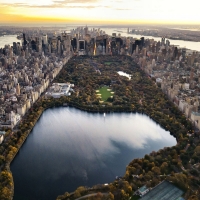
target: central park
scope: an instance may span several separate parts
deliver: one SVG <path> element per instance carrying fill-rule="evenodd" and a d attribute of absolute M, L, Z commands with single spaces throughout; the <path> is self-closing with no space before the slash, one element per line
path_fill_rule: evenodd
<path fill-rule="evenodd" d="M 58 200 L 65 199 L 76 199 L 82 196 L 92 193 L 97 193 L 97 196 L 86 197 L 89 199 L 128 199 L 131 197 L 136 200 L 138 196 L 133 196 L 134 192 L 140 187 L 144 185 L 152 188 L 164 180 L 171 182 L 179 188 L 184 191 L 184 197 L 187 199 L 198 199 L 196 192 L 199 188 L 199 169 L 195 169 L 191 166 L 199 162 L 200 156 L 200 145 L 199 134 L 194 132 L 194 129 L 191 123 L 166 96 L 156 84 L 155 81 L 146 75 L 129 56 L 81 56 L 77 57 L 72 57 L 69 61 L 63 68 L 61 72 L 54 80 L 55 83 L 64 83 L 69 82 L 74 85 L 74 92 L 69 96 L 63 96 L 58 99 L 41 97 L 28 112 L 20 123 L 17 132 L 3 143 L 0 149 L 1 154 L 0 159 L 1 169 L 0 180 L 0 200 L 9 199 L 13 194 L 14 183 L 12 175 L 10 171 L 10 164 L 33 128 L 44 111 L 50 108 L 59 107 L 63 107 L 63 104 L 85 111 L 92 113 L 139 113 L 147 115 L 164 129 L 170 132 L 171 135 L 176 138 L 177 142 L 176 146 L 164 148 L 158 151 L 147 154 L 142 158 L 132 160 L 126 168 L 124 176 L 107 185 L 99 187 L 95 185 L 92 189 L 81 186 L 73 193 L 66 193 L 57 197 Z M 117 73 L 120 71 L 132 76 L 130 79 Z M 7 136 L 10 130 L 8 130 Z"/>

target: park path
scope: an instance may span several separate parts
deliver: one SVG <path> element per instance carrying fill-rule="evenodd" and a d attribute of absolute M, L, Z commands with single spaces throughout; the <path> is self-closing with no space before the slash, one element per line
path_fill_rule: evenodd
<path fill-rule="evenodd" d="M 89 194 L 78 198 L 74 200 L 79 200 L 84 199 L 88 197 L 94 196 L 98 194 L 99 193 L 92 193 L 94 194 Z M 109 193 L 102 193 L 100 194 L 106 195 Z"/>

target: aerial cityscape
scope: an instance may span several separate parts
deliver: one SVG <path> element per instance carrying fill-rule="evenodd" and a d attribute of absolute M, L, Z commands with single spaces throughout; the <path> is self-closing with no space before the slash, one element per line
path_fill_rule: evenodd
<path fill-rule="evenodd" d="M 0 200 L 130 200 L 200 200 L 200 24 L 200 18 L 198 8 L 193 6 L 196 0 L 186 6 L 179 0 L 166 2 L 154 0 L 148 4 L 143 0 L 128 1 L 124 0 L 114 2 L 101 0 L 93 1 L 56 1 L 52 0 L 36 1 L 13 0 L 9 1 L 0 0 L 1 13 L 0 24 Z"/>

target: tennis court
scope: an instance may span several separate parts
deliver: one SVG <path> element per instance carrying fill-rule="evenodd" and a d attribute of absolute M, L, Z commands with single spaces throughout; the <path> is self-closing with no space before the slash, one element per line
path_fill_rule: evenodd
<path fill-rule="evenodd" d="M 167 181 L 163 181 L 151 190 L 141 198 L 139 199 L 142 200 L 179 200 L 181 196 L 182 196 L 184 192 L 169 182 Z M 185 200 L 182 198 L 181 198 L 181 199 Z"/>

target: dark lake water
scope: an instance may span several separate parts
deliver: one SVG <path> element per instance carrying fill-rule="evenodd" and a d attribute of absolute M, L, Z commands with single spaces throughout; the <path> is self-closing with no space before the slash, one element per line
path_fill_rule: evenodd
<path fill-rule="evenodd" d="M 91 186 L 96 184 L 100 184 L 112 182 L 116 176 L 123 176 L 127 165 L 135 158 L 140 158 L 153 151 L 156 151 L 164 147 L 172 146 L 176 144 L 175 138 L 171 136 L 169 132 L 164 130 L 146 115 L 127 113 L 100 114 L 94 114 L 81 111 L 74 108 L 55 108 L 45 111 L 29 136 L 11 165 L 11 170 L 13 174 L 15 187 L 15 193 L 14 200 L 55 200 L 58 195 L 62 194 L 66 191 L 70 192 L 75 190 L 79 186 Z"/>

